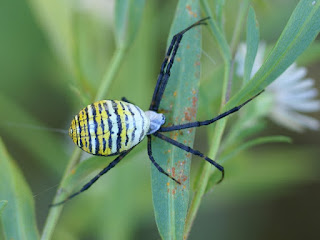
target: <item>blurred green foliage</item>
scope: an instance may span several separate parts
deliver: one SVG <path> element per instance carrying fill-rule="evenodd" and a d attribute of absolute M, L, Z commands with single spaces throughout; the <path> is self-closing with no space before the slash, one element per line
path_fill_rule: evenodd
<path fill-rule="evenodd" d="M 55 191 L 54 187 L 59 183 L 74 146 L 68 136 L 30 128 L 25 125 L 67 129 L 71 118 L 82 108 L 84 103 L 93 99 L 107 66 L 109 66 L 117 44 L 115 40 L 112 20 L 114 11 L 108 12 L 107 16 L 96 15 L 91 11 L 75 8 L 72 15 L 68 10 L 73 1 L 51 1 L 31 0 L 27 1 L 7 1 L 0 6 L 0 37 L 0 107 L 1 113 L 0 134 L 10 154 L 16 161 L 32 190 L 34 196 L 38 229 L 42 230 Z M 300 134 L 289 132 L 268 122 L 268 128 L 262 132 L 261 136 L 284 135 L 292 137 L 293 144 L 276 143 L 250 149 L 236 155 L 224 165 L 227 176 L 223 183 L 215 187 L 215 191 L 206 194 L 189 239 L 294 239 L 319 237 L 317 222 L 320 211 L 318 204 L 320 200 L 319 132 Z M 65 207 L 52 239 L 159 239 L 159 234 L 154 220 L 151 196 L 150 169 L 144 142 L 129 155 L 117 167 L 96 183 L 94 187 Z M 106 99 L 118 99 L 125 96 L 143 109 L 148 108 L 161 63 L 163 59 L 170 27 L 174 14 L 177 1 L 147 1 L 141 24 L 134 41 L 126 53 L 120 70 L 108 91 Z M 222 60 L 208 30 L 203 28 L 203 51 L 210 57 L 202 56 L 202 81 L 200 86 L 198 119 L 206 119 L 218 113 L 223 76 L 221 64 Z M 278 38 L 298 1 L 286 0 L 257 1 L 253 5 L 260 28 L 260 38 L 273 45 Z M 239 4 L 234 1 L 216 1 L 225 6 L 225 19 L 220 19 L 220 25 L 224 24 L 227 40 L 231 41 Z M 319 81 L 319 43 L 317 42 L 298 60 L 310 69 L 309 76 Z M 204 152 L 208 151 L 208 135 L 206 129 L 198 129 L 194 146 Z M 192 175 L 196 175 L 202 159 L 194 158 L 192 164 Z M 106 164 L 113 158 L 93 158 L 98 166 Z M 246 33 L 244 27 L 240 39 L 245 41 Z M 79 181 L 78 186 L 84 183 L 91 175 Z M 9 206 L 2 207 L 1 215 Z M 77 88 L 78 83 L 85 87 L 81 89 Z"/>

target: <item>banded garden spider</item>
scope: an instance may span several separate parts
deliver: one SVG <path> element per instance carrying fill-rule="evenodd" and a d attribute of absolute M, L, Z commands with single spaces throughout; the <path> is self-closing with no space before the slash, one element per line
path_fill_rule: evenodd
<path fill-rule="evenodd" d="M 148 111 L 144 112 L 138 107 L 134 105 L 124 98 L 120 101 L 114 100 L 103 100 L 92 103 L 80 111 L 73 119 L 69 130 L 69 134 L 75 144 L 88 153 L 95 155 L 105 156 L 120 155 L 79 190 L 62 201 L 50 205 L 55 206 L 62 204 L 83 192 L 93 185 L 99 178 L 115 166 L 139 143 L 147 136 L 148 140 L 147 148 L 149 157 L 153 165 L 163 174 L 170 178 L 178 184 L 182 183 L 166 172 L 155 160 L 152 154 L 151 136 L 154 136 L 175 146 L 185 151 L 200 157 L 207 161 L 221 171 L 222 175 L 219 183 L 224 179 L 224 168 L 216 162 L 199 151 L 185 145 L 162 134 L 162 133 L 208 125 L 237 111 L 253 99 L 258 96 L 261 92 L 243 103 L 211 119 L 164 127 L 165 117 L 163 114 L 157 112 L 168 81 L 170 77 L 170 71 L 173 65 L 178 48 L 184 34 L 191 29 L 199 25 L 206 25 L 208 17 L 200 20 L 175 35 L 174 35 L 163 62 L 161 68 L 155 88 L 150 106 Z"/>

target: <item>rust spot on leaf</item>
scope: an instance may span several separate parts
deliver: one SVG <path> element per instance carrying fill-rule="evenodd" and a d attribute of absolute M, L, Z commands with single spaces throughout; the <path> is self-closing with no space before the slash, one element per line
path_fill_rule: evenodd
<path fill-rule="evenodd" d="M 176 97 L 177 95 L 177 91 L 174 91 L 173 96 Z"/>
<path fill-rule="evenodd" d="M 184 112 L 184 116 L 186 117 L 184 117 L 186 121 L 191 121 L 192 118 L 191 117 L 189 113 L 190 112 Z"/>
<path fill-rule="evenodd" d="M 194 66 L 200 66 L 200 61 L 196 61 L 194 64 Z"/>
<path fill-rule="evenodd" d="M 186 175 L 182 175 L 184 176 L 181 176 L 180 181 L 183 182 L 187 181 L 188 177 Z"/>
<path fill-rule="evenodd" d="M 196 116 L 196 108 L 194 107 L 188 107 L 186 112 L 185 113 L 185 118 L 187 121 L 191 121 L 193 117 L 194 119 Z"/>
<path fill-rule="evenodd" d="M 175 167 L 172 167 L 172 177 L 175 177 Z"/>
<path fill-rule="evenodd" d="M 198 99 L 198 98 L 194 96 L 193 98 L 192 96 L 192 106 L 195 107 L 196 107 L 196 106 Z"/>
<path fill-rule="evenodd" d="M 187 5 L 186 8 L 187 9 L 189 14 L 196 18 L 197 17 L 197 13 L 193 12 L 190 5 Z"/>

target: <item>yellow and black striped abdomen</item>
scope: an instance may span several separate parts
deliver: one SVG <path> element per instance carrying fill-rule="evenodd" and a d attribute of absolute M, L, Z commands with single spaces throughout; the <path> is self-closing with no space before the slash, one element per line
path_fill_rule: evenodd
<path fill-rule="evenodd" d="M 105 156 L 118 154 L 133 147 L 143 139 L 149 129 L 150 121 L 143 111 L 138 107 L 132 104 L 126 102 L 114 100 L 102 100 L 89 105 L 80 111 L 78 115 L 75 116 L 71 123 L 69 133 L 74 143 L 86 152 L 95 155 L 101 155 Z"/>

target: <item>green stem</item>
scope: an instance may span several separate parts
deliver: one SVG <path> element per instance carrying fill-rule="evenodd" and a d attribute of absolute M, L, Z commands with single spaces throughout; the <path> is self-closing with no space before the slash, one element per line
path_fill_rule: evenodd
<path fill-rule="evenodd" d="M 118 71 L 119 71 L 121 63 L 122 63 L 125 55 L 126 49 L 127 48 L 118 48 L 115 52 L 112 58 L 110 67 L 107 70 L 104 75 L 101 83 L 95 98 L 95 101 L 97 101 L 105 98 L 106 95 L 110 85 Z"/>
<path fill-rule="evenodd" d="M 111 61 L 111 65 L 110 66 L 105 73 L 102 80 L 98 91 L 96 95 L 95 100 L 99 100 L 103 98 L 106 94 L 111 83 L 115 77 L 120 68 L 121 64 L 123 61 L 125 54 L 125 48 L 120 48 L 116 50 L 114 55 Z M 57 202 L 65 198 L 67 193 L 63 191 L 63 187 L 67 178 L 72 170 L 76 166 L 79 161 L 82 151 L 81 149 L 76 147 L 70 159 L 67 167 L 63 176 L 56 194 L 54 198 L 53 203 Z M 50 208 L 42 234 L 41 240 L 47 240 L 51 239 L 54 230 L 64 205 L 54 207 Z"/>
<path fill-rule="evenodd" d="M 81 92 L 82 102 L 86 98 L 88 94 L 91 96 L 94 94 L 94 91 L 88 80 L 85 75 L 81 67 L 80 49 L 78 43 L 76 39 L 79 34 L 78 32 L 79 28 L 76 23 L 78 22 L 76 18 L 78 14 L 73 14 L 71 24 L 72 22 L 72 29 L 71 27 L 72 32 L 71 37 L 72 47 L 73 67 L 74 77 L 76 81 L 77 81 L 79 86 L 77 90 Z"/>
<path fill-rule="evenodd" d="M 219 26 L 214 19 L 212 19 L 213 14 L 212 13 L 211 11 L 208 3 L 207 0 L 202 0 L 201 3 L 202 9 L 204 10 L 205 16 L 210 16 L 211 18 L 209 22 L 210 29 L 213 36 L 216 40 L 217 41 L 220 53 L 222 56 L 225 62 L 229 62 L 231 58 L 230 47 L 229 49 L 228 43 L 225 37 L 225 36 Z"/>
<path fill-rule="evenodd" d="M 62 210 L 63 205 L 60 206 L 56 207 L 51 207 L 44 226 L 41 238 L 41 240 L 50 240 L 54 230 Z M 80 158 L 82 149 L 78 148 L 75 148 L 69 162 L 59 186 L 56 194 L 54 198 L 53 203 L 58 201 L 65 195 L 62 191 L 62 187 L 64 184 L 65 179 L 66 179 L 70 172 L 78 162 Z"/>
<path fill-rule="evenodd" d="M 184 239 L 187 239 L 191 229 L 193 223 L 201 203 L 202 198 L 205 193 L 208 181 L 212 172 L 216 168 L 213 168 L 211 164 L 206 161 L 203 166 L 202 171 L 200 175 L 200 179 L 197 183 L 195 190 L 194 196 L 191 202 L 186 221 L 184 235 Z M 224 118 L 218 121 L 214 131 L 214 134 L 210 146 L 212 146 L 208 154 L 211 159 L 215 159 L 218 152 L 221 140 L 226 124 L 226 118 Z M 224 79 L 224 86 L 226 86 L 229 78 L 229 74 L 225 74 Z M 227 87 L 224 87 L 224 93 L 222 96 L 222 104 L 226 97 Z M 230 66 L 228 63 L 225 67 L 226 73 L 229 73 Z M 221 110 L 223 107 L 221 105 Z"/>
<path fill-rule="evenodd" d="M 239 13 L 232 40 L 231 48 L 226 44 L 225 38 L 215 22 L 216 21 L 211 20 L 210 23 L 211 31 L 213 35 L 216 39 L 218 43 L 219 48 L 224 60 L 224 78 L 223 82 L 221 103 L 220 112 L 225 111 L 224 106 L 228 99 L 229 90 L 228 89 L 229 83 L 232 83 L 233 70 L 231 62 L 237 45 L 239 40 L 242 24 L 244 20 L 247 10 L 249 6 L 250 0 L 244 0 L 241 10 L 241 13 Z M 205 162 L 201 172 L 199 181 L 196 183 L 194 196 L 191 202 L 186 221 L 184 235 L 184 239 L 187 239 L 190 232 L 193 223 L 200 206 L 203 197 L 206 191 L 208 181 L 213 171 L 215 170 L 209 162 Z M 212 159 L 216 159 L 219 149 L 223 133 L 226 125 L 227 119 L 223 118 L 217 122 L 215 127 L 213 136 L 211 144 L 208 146 L 212 146 L 209 151 L 208 156 Z M 203 9 L 206 15 L 212 16 L 207 0 L 202 0 Z"/>
<path fill-rule="evenodd" d="M 233 58 L 236 51 L 240 38 L 241 31 L 244 24 L 245 18 L 247 14 L 251 0 L 244 0 L 241 4 L 240 2 L 240 7 L 236 21 L 236 23 L 233 34 L 231 44 L 231 51 Z"/>

